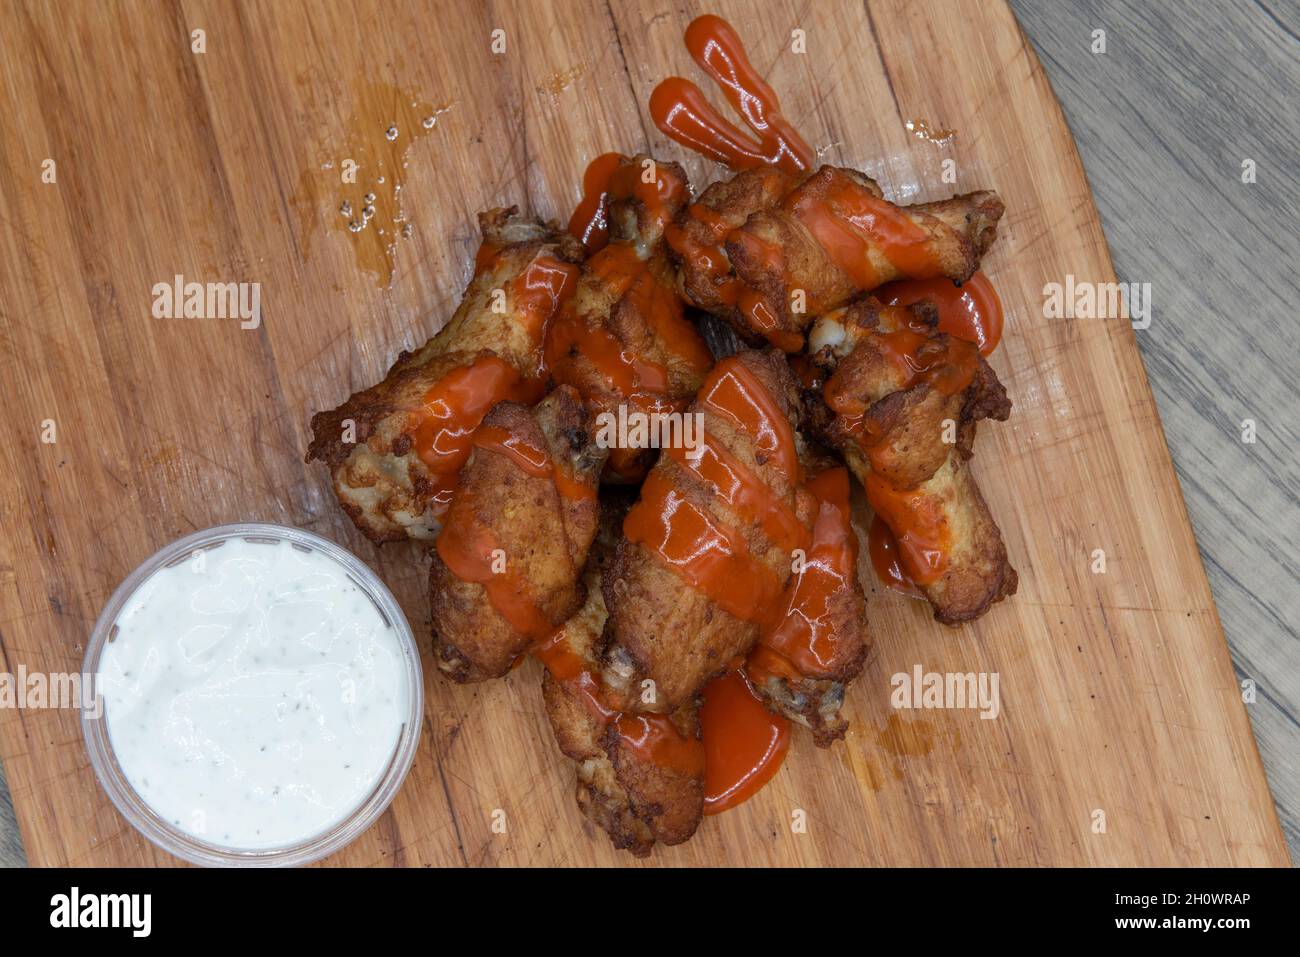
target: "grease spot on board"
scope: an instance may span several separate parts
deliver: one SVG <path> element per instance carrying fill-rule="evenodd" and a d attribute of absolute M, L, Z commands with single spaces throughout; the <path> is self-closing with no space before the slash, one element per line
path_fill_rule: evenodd
<path fill-rule="evenodd" d="M 585 75 L 587 71 L 586 63 L 580 63 L 566 70 L 556 71 L 549 76 L 546 81 L 537 87 L 537 91 L 543 95 L 552 106 L 556 105 L 562 93 Z"/>
<path fill-rule="evenodd" d="M 317 148 L 315 163 L 302 173 L 290 202 L 298 214 L 304 259 L 310 259 L 318 233 L 325 232 L 327 242 L 345 242 L 350 246 L 357 265 L 383 287 L 391 286 L 399 243 L 411 237 L 413 224 L 403 201 L 402 191 L 414 144 L 432 133 L 452 103 L 435 105 L 407 90 L 383 83 L 370 83 L 359 88 L 354 95 L 355 108 L 346 121 Z"/>
<path fill-rule="evenodd" d="M 923 720 L 904 721 L 899 713 L 892 713 L 883 726 L 875 729 L 866 729 L 861 736 L 866 739 L 860 751 L 860 768 L 866 773 L 857 775 L 873 791 L 878 791 L 891 781 L 903 781 L 907 759 L 928 756 L 941 743 L 946 749 L 955 750 L 960 746 L 960 737 L 954 727 L 938 728 L 934 722 Z"/>
<path fill-rule="evenodd" d="M 905 128 L 917 138 L 938 144 L 947 143 L 956 136 L 956 130 L 944 128 L 930 124 L 926 119 L 909 119 L 905 121 Z"/>

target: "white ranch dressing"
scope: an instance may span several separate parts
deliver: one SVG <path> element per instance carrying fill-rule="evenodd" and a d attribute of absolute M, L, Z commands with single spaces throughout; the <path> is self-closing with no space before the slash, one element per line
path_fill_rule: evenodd
<path fill-rule="evenodd" d="M 348 816 L 370 795 L 392 759 L 409 705 L 399 637 L 343 566 L 326 554 L 288 543 L 232 539 L 153 573 L 126 602 L 116 620 L 116 635 L 103 649 L 98 678 L 111 746 L 122 772 L 141 798 L 171 825 L 203 841 L 232 849 L 257 850 L 288 846 L 319 835 Z"/>

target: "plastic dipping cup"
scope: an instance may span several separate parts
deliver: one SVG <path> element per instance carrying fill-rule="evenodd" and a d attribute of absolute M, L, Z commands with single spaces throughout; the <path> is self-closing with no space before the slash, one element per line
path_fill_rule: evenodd
<path fill-rule="evenodd" d="M 408 622 L 388 589 L 367 566 L 346 550 L 312 533 L 274 524 L 235 524 L 203 530 L 166 546 L 133 571 L 111 596 L 92 632 L 82 672 L 94 676 L 98 700 L 81 710 L 83 731 L 95 774 L 117 809 L 149 840 L 186 861 L 214 866 L 281 866 L 306 864 L 339 850 L 365 831 L 389 805 L 414 761 L 423 713 L 423 683 L 418 651 Z"/>

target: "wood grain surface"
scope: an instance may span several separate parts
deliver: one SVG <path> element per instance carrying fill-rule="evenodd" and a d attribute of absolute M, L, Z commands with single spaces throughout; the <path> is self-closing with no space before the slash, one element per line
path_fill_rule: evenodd
<path fill-rule="evenodd" d="M 308 416 L 378 378 L 399 350 L 420 343 L 445 320 L 469 275 L 475 210 L 512 202 L 549 216 L 568 214 L 587 158 L 614 147 L 686 159 L 651 128 L 642 109 L 653 83 L 671 72 L 693 75 L 680 32 L 702 4 L 117 4 L 6 7 L 0 50 L 3 332 L 0 359 L 5 394 L 0 641 L 6 670 L 76 671 L 90 624 L 115 584 L 153 549 L 194 528 L 241 519 L 304 525 L 352 547 L 390 583 L 418 631 L 427 625 L 422 562 L 414 548 L 371 549 L 337 512 L 324 473 L 301 463 Z M 1051 88 L 1011 14 L 1003 5 L 895 2 L 710 4 L 738 26 L 758 64 L 825 161 L 866 169 L 895 200 L 938 198 L 943 158 L 956 159 L 957 189 L 999 188 L 1009 208 L 986 268 L 1008 306 L 1008 335 L 994 362 L 1016 404 L 1010 423 L 981 431 L 974 465 L 1021 574 L 1021 593 L 963 631 L 941 631 L 915 603 L 875 589 L 869 605 L 877 653 L 847 703 L 855 731 L 829 753 L 798 739 L 783 773 L 749 804 L 706 822 L 692 843 L 653 856 L 659 864 L 1285 864 L 1287 853 L 1129 322 L 1044 319 L 1041 292 L 1046 282 L 1112 280 L 1113 271 L 1087 183 Z M 458 689 L 429 672 L 423 749 L 401 795 L 381 821 L 332 864 L 630 864 L 582 821 L 572 801 L 572 770 L 553 749 L 532 663 L 501 683 Z M 93 782 L 73 712 L 0 711 L 0 747 L 30 863 L 170 864 L 123 822 Z M 999 673 L 1002 713 L 989 722 L 968 711 L 891 712 L 888 679 L 918 664 L 931 671 Z M 178 274 L 199 281 L 260 281 L 264 322 L 152 319 L 152 287 Z M 338 227 L 338 164 L 351 155 L 383 166 L 385 215 L 412 227 L 395 245 Z M 383 137 L 395 118 L 444 109 L 413 145 Z M 923 118 L 958 130 L 945 144 L 913 138 L 903 121 Z M 807 30 L 808 54 L 789 52 L 792 28 Z M 40 182 L 43 159 L 56 159 L 57 183 Z M 491 53 L 490 31 L 505 30 L 507 52 Z M 1107 551 L 1106 574 L 1089 570 L 1095 548 Z M 808 833 L 791 833 L 793 810 L 806 811 Z M 687 160 L 697 185 L 718 172 Z M 54 420 L 58 442 L 40 443 L 42 422 Z M 205 30 L 206 53 L 191 52 L 192 30 Z M 506 833 L 489 828 L 495 809 L 506 811 Z"/>
<path fill-rule="evenodd" d="M 1256 681 L 1259 693 L 1248 708 L 1293 860 L 1300 860 L 1300 458 L 1295 358 L 1277 346 L 1292 336 L 1294 303 L 1300 300 L 1300 229 L 1300 181 L 1294 160 L 1300 136 L 1300 3 L 1187 4 L 1179 1 L 1077 0 L 1067 3 L 1012 0 L 1016 14 L 1041 56 L 1077 140 L 1120 278 L 1151 283 L 1157 299 L 1153 324 L 1136 335 L 1239 679 Z M 1110 42 L 1105 56 L 1090 51 L 1092 30 L 1105 28 Z M 1241 161 L 1252 158 L 1259 168 L 1255 183 L 1242 183 Z M 1257 442 L 1242 443 L 1241 422 L 1248 417 L 1257 423 Z"/>

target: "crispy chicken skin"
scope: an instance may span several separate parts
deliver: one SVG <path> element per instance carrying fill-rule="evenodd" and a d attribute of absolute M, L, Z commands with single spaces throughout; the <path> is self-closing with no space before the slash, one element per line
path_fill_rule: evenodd
<path fill-rule="evenodd" d="M 813 607 L 819 618 L 814 627 L 830 632 L 834 640 L 819 642 L 819 649 L 829 649 L 818 658 L 802 658 L 798 665 L 778 659 L 775 669 L 769 666 L 768 648 L 772 641 L 766 631 L 750 658 L 747 670 L 753 687 L 769 709 L 810 730 L 817 746 L 824 749 L 845 736 L 849 722 L 840 713 L 848 686 L 860 676 L 870 651 L 865 594 L 857 568 L 858 539 L 851 522 L 846 480 L 844 510 L 837 509 L 834 504 L 822 503 L 816 521 L 831 523 L 831 527 L 845 534 L 848 551 L 843 583 L 830 594 L 824 609 Z M 804 463 L 805 474 L 819 474 L 834 468 L 840 463 L 826 455 L 809 453 Z M 810 565 L 834 560 L 819 552 L 815 541 L 807 560 Z M 795 625 L 809 609 L 794 611 Z"/>
<path fill-rule="evenodd" d="M 694 698 L 707 681 L 747 654 L 759 636 L 760 624 L 734 616 L 675 571 L 645 545 L 623 537 L 603 576 L 602 587 L 609 612 L 610 642 L 604 657 L 603 680 L 621 709 L 668 713 Z M 770 539 L 758 524 L 745 520 L 707 483 L 668 454 L 661 456 L 650 476 L 664 480 L 692 506 L 721 526 L 740 531 L 754 560 L 784 586 L 792 572 L 791 552 Z M 725 417 L 708 410 L 698 400 L 690 408 L 704 412 L 704 434 L 742 464 L 775 498 L 808 528 L 814 507 L 811 495 L 773 460 L 760 454 L 755 440 Z M 797 420 L 798 398 L 797 383 L 780 353 L 747 351 L 727 360 L 741 363 L 760 383 L 792 426 Z M 653 694 L 647 694 L 643 682 L 653 681 Z"/>
<path fill-rule="evenodd" d="M 565 473 L 568 483 L 547 474 L 534 474 L 504 450 L 476 445 L 465 466 L 446 523 L 432 552 L 429 583 L 433 625 L 434 660 L 441 671 L 456 682 L 474 682 L 505 675 L 521 655 L 579 610 L 585 598 L 581 574 L 598 523 L 599 506 L 594 490 L 607 453 L 592 441 L 588 412 L 574 389 L 562 385 L 532 409 L 512 402 L 498 403 L 484 419 L 480 434 L 497 430 L 517 446 L 546 451 L 553 471 Z M 453 568 L 458 553 L 472 564 L 483 561 L 484 582 L 463 579 Z M 500 549 L 500 565 L 494 565 L 476 552 Z M 560 493 L 569 483 L 585 490 L 583 495 Z"/>
<path fill-rule="evenodd" d="M 686 315 L 676 289 L 676 275 L 663 242 L 664 227 L 683 209 L 690 196 L 687 178 L 681 166 L 641 156 L 625 159 L 612 181 L 609 198 L 610 242 L 585 262 L 574 293 L 548 331 L 546 357 L 554 381 L 575 386 L 596 413 L 613 412 L 623 403 L 643 411 L 681 412 L 694 396 L 712 360 L 706 344 Z M 604 480 L 632 484 L 642 479 L 656 456 L 655 450 L 616 449 L 610 457 Z M 657 182 L 650 187 L 641 180 L 647 163 L 652 163 Z"/>
<path fill-rule="evenodd" d="M 946 277 L 958 282 L 968 279 L 993 241 L 1004 206 L 995 192 L 980 191 L 937 202 L 899 207 L 883 199 L 876 183 L 851 169 L 824 166 L 800 182 L 771 169 L 747 171 L 705 190 L 698 202 L 679 216 L 671 244 L 682 271 L 682 289 L 694 304 L 726 319 L 752 344 L 767 340 L 791 353 L 800 350 L 804 332 L 815 316 L 845 304 L 854 296 L 896 279 Z"/>
<path fill-rule="evenodd" d="M 432 541 L 440 527 L 435 502 L 441 486 L 415 448 L 413 435 L 421 420 L 427 393 L 451 372 L 490 355 L 501 358 L 524 379 L 536 376 L 541 362 L 541 330 L 535 307 L 523 303 L 516 281 L 538 262 L 576 263 L 583 257 L 580 243 L 554 226 L 519 216 L 514 208 L 492 210 L 479 215 L 485 248 L 490 254 L 468 287 L 451 321 L 419 350 L 402 353 L 381 383 L 353 395 L 339 408 L 315 414 L 311 424 L 313 436 L 306 459 L 324 462 L 331 470 L 334 491 L 343 510 L 375 544 L 406 539 Z M 492 310 L 498 289 L 504 291 L 504 313 Z"/>
<path fill-rule="evenodd" d="M 711 257 L 717 257 L 720 266 L 727 262 L 721 246 L 730 232 L 744 226 L 751 216 L 773 207 L 800 181 L 772 166 L 761 166 L 736 173 L 732 178 L 713 183 L 702 192 L 696 201 L 680 214 L 667 234 L 673 258 L 679 265 L 680 284 L 683 295 L 698 308 L 725 319 L 752 339 L 753 335 L 741 318 L 733 297 L 725 295 L 725 281 L 729 274 L 712 269 Z"/>
<path fill-rule="evenodd" d="M 627 747 L 612 725 L 593 713 L 584 696 L 546 670 L 543 677 L 543 702 L 559 747 L 576 765 L 577 779 L 576 800 L 584 815 L 609 833 L 614 846 L 644 858 L 656 842 L 671 845 L 687 841 L 695 832 L 703 813 L 703 775 L 646 760 Z M 612 551 L 625 507 L 607 508 L 600 537 L 586 569 L 587 601 L 553 640 L 561 646 L 559 654 L 576 663 L 598 681 L 607 615 L 599 580 L 605 559 Z M 692 700 L 680 706 L 670 718 L 679 733 L 688 739 L 699 738 L 696 701 Z M 612 526 L 613 534 L 603 532 Z"/>
<path fill-rule="evenodd" d="M 920 585 L 939 622 L 954 625 L 980 617 L 993 603 L 1016 592 L 1017 574 L 1008 561 L 1002 538 L 968 466 L 976 427 L 980 419 L 1006 420 L 1011 405 L 996 374 L 972 346 L 937 332 L 937 316 L 929 303 L 918 303 L 909 310 L 885 306 L 869 297 L 818 319 L 808 342 L 816 363 L 833 372 L 824 387 L 825 404 L 817 403 L 810 413 L 821 436 L 841 451 L 850 468 L 871 494 L 873 487 L 906 492 L 907 509 L 934 522 L 948 540 L 946 566 L 934 581 Z M 934 368 L 957 357 L 975 364 L 967 386 L 949 395 L 926 380 L 910 386 L 897 361 L 889 358 L 882 347 L 883 337 L 904 327 L 928 329 L 928 337 L 917 356 Z M 875 424 L 876 436 L 864 445 L 861 431 L 853 428 L 854 412 Z M 956 423 L 955 443 L 943 442 L 945 420 Z"/>

